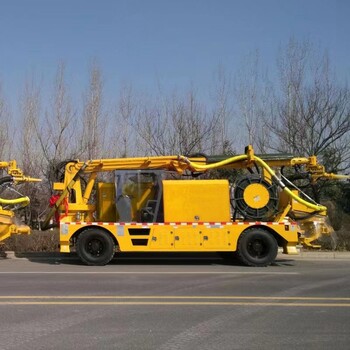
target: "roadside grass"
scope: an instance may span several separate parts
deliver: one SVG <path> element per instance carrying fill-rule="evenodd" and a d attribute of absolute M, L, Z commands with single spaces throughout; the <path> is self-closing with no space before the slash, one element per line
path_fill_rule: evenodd
<path fill-rule="evenodd" d="M 335 242 L 335 246 L 336 244 L 335 250 L 342 251 L 350 251 L 350 215 L 348 214 L 344 214 L 342 218 L 342 226 L 340 230 L 336 231 L 334 236 Z"/>
<path fill-rule="evenodd" d="M 4 251 L 27 252 L 59 252 L 59 233 L 58 229 L 55 229 L 51 231 L 43 231 L 33 230 L 30 235 L 14 235 L 1 243 L 0 247 L 0 251 Z"/>
<path fill-rule="evenodd" d="M 329 221 L 334 230 L 331 236 L 322 236 L 317 240 L 317 244 L 320 244 L 322 250 L 343 251 L 350 251 L 350 215 L 345 213 L 337 207 L 334 203 L 329 201 L 330 202 L 322 203 L 327 206 L 327 210 Z"/>

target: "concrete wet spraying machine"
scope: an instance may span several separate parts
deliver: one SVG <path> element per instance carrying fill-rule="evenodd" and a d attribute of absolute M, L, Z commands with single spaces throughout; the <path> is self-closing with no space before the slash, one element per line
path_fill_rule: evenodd
<path fill-rule="evenodd" d="M 301 244 L 310 247 L 316 247 L 315 241 L 322 235 L 330 235 L 333 231 L 327 220 L 327 208 L 315 202 L 295 184 L 297 179 L 315 183 L 321 179 L 346 179 L 350 176 L 327 173 L 316 157 L 296 157 L 286 154 L 270 154 L 256 155 L 252 146 L 247 146 L 244 154 L 232 156 L 207 156 L 200 154 L 189 156 L 166 156 L 65 161 L 59 180 L 52 185 L 55 194 L 51 209 L 41 226 L 43 230 L 52 227 L 52 219 L 59 228 L 61 253 L 76 252 L 82 261 L 89 265 L 105 265 L 120 252 L 215 252 L 226 256 L 236 256 L 247 266 L 267 266 L 275 260 L 279 247 L 287 254 L 297 254 L 297 246 Z M 15 203 L 1 201 L 1 240 L 14 233 L 29 233 L 29 227 L 14 224 L 13 211 L 4 208 Z M 3 163 L 15 182 L 28 181 L 37 181 L 11 169 L 8 163 Z M 16 199 L 24 204 L 28 202 L 28 198 Z"/>

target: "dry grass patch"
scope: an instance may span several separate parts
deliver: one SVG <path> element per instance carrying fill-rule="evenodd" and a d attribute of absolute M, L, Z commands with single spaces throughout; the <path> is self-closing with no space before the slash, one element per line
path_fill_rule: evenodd
<path fill-rule="evenodd" d="M 59 233 L 58 229 L 50 231 L 41 231 L 33 230 L 30 235 L 15 235 L 2 242 L 0 249 L 3 251 L 28 252 L 59 252 Z"/>

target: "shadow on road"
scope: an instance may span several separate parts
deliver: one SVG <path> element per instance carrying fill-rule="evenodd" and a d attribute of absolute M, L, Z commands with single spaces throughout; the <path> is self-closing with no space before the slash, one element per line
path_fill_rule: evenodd
<path fill-rule="evenodd" d="M 234 257 L 221 256 L 219 253 L 153 253 L 117 253 L 113 259 L 108 265 L 180 265 L 206 265 L 239 266 L 247 267 Z M 73 253 L 66 254 L 54 253 L 20 253 L 15 254 L 15 258 L 23 258 L 35 263 L 51 265 L 70 265 L 85 266 L 85 264 L 81 262 L 77 254 Z M 294 260 L 290 259 L 277 259 L 271 266 L 294 266 Z"/>

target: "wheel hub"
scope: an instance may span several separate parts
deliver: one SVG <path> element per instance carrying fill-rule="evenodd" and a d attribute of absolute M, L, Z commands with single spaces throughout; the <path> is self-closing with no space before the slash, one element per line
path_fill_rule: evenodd
<path fill-rule="evenodd" d="M 103 249 L 102 241 L 95 239 L 88 242 L 88 250 L 92 255 L 99 256 Z"/>
<path fill-rule="evenodd" d="M 253 250 L 257 252 L 258 253 L 262 253 L 263 249 L 263 246 L 261 242 L 259 241 L 254 241 L 253 244 Z"/>
<path fill-rule="evenodd" d="M 259 258 L 263 256 L 266 254 L 266 250 L 265 247 L 264 242 L 258 239 L 256 239 L 251 242 L 250 242 L 249 246 L 248 250 L 249 249 L 251 255 Z"/>

